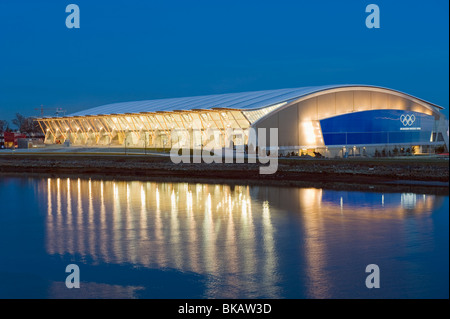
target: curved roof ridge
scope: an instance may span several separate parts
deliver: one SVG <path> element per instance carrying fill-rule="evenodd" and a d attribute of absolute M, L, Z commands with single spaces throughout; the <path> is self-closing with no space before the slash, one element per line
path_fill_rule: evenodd
<path fill-rule="evenodd" d="M 225 108 L 233 108 L 245 110 L 253 110 L 296 99 L 312 94 L 328 90 L 349 87 L 366 87 L 383 89 L 403 94 L 441 109 L 444 109 L 437 105 L 403 92 L 392 89 L 379 86 L 359 84 L 337 84 L 333 85 L 311 86 L 305 87 L 255 91 L 232 93 L 205 95 L 187 97 L 167 98 L 148 100 L 110 103 L 70 114 L 66 117 L 106 114 L 117 114 L 147 112 L 200 109 Z"/>

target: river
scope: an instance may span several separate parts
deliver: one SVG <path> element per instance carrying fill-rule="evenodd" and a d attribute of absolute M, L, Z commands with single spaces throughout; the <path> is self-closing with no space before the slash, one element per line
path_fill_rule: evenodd
<path fill-rule="evenodd" d="M 1 176 L 0 184 L 0 298 L 449 298 L 449 197 L 429 194 L 360 192 L 307 188 L 219 184 L 100 180 L 76 178 L 18 177 Z M 66 267 L 75 263 L 80 269 L 80 288 L 66 288 Z M 378 265 L 380 288 L 366 288 L 366 267 L 369 263 Z"/>

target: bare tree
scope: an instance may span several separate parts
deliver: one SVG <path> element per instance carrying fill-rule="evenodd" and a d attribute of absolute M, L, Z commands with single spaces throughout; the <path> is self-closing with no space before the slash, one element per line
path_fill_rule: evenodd
<path fill-rule="evenodd" d="M 41 133 L 41 130 L 38 123 L 34 121 L 32 117 L 26 117 L 20 114 L 21 113 L 16 113 L 16 118 L 12 120 L 12 123 L 18 128 L 20 132 L 25 133 Z"/>
<path fill-rule="evenodd" d="M 19 113 L 16 113 L 16 119 L 15 117 L 12 121 L 12 125 L 13 123 L 20 131 L 26 119 L 24 116 Z"/>
<path fill-rule="evenodd" d="M 5 120 L 0 120 L 0 133 L 2 133 L 9 130 L 9 125 L 7 121 Z"/>

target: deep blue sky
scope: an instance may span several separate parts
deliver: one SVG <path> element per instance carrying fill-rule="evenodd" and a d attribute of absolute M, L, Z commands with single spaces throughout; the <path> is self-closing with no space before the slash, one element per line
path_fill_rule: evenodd
<path fill-rule="evenodd" d="M 16 111 L 26 115 L 40 115 L 35 109 L 42 104 L 48 108 L 64 107 L 70 113 L 83 109 L 113 102 L 307 86 L 313 85 L 354 83 L 378 85 L 397 89 L 445 107 L 448 116 L 449 96 L 449 0 L 405 1 L 380 0 L 309 1 L 179 0 L 150 1 L 58 0 L 1 0 L 0 8 L 0 119 L 12 119 Z M 381 29 L 368 29 L 365 25 L 365 6 L 371 3 L 379 4 L 381 14 Z M 81 29 L 67 29 L 65 7 L 71 3 L 79 4 L 81 14 Z"/>

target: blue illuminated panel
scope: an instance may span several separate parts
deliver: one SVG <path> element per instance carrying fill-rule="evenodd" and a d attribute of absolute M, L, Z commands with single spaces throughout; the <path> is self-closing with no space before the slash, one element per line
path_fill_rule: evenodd
<path fill-rule="evenodd" d="M 320 122 L 325 144 L 328 146 L 332 145 L 387 144 L 418 143 L 430 142 L 430 137 L 434 127 L 435 122 L 434 117 L 426 114 L 416 112 L 399 110 L 374 110 L 351 113 L 321 120 Z"/>

